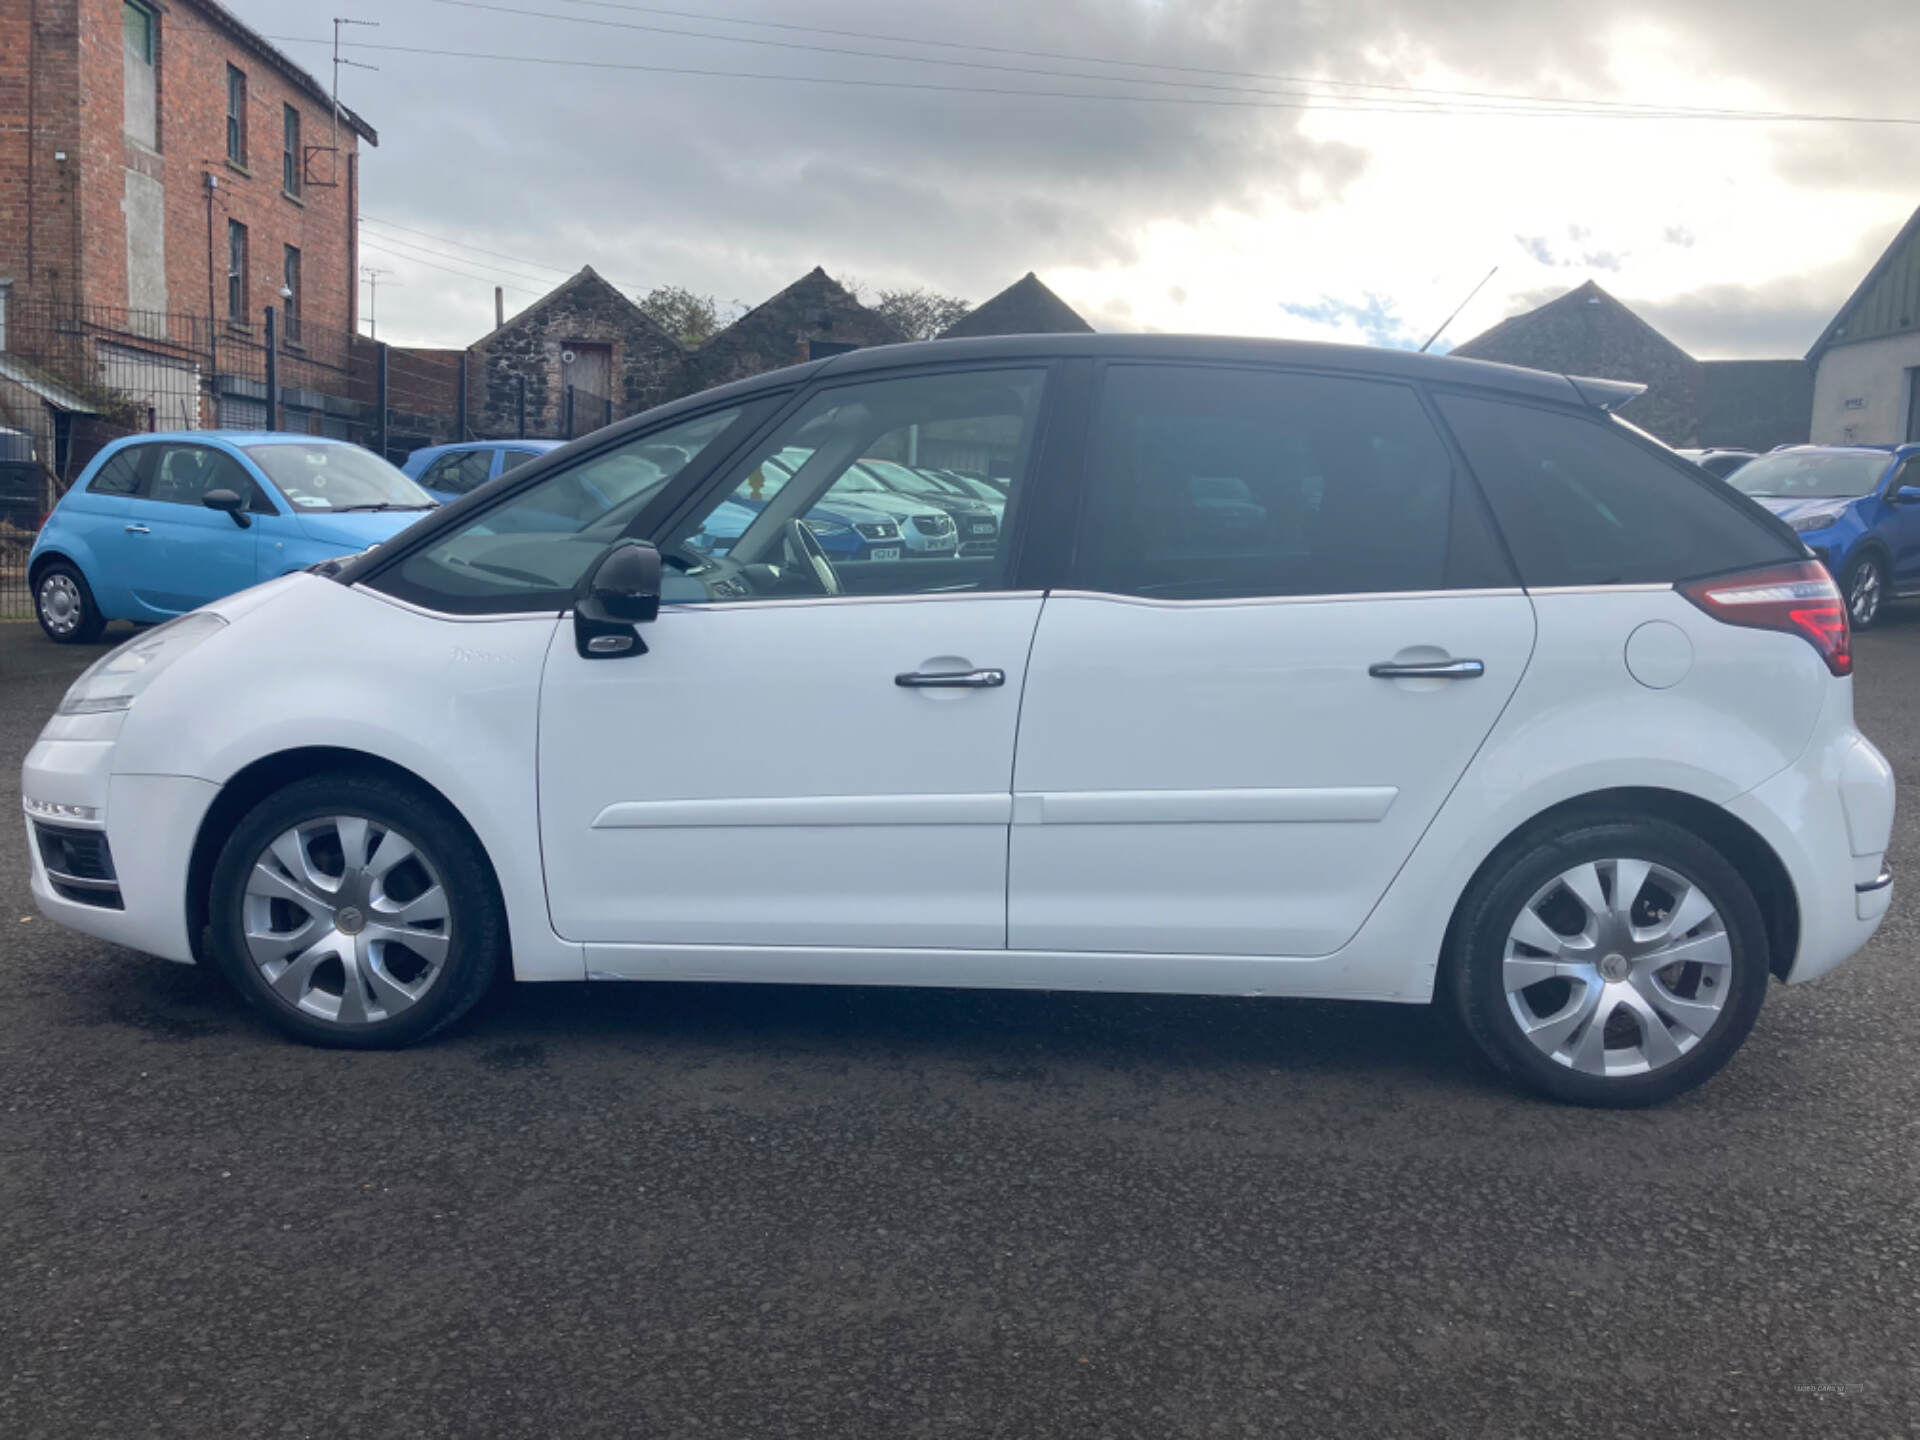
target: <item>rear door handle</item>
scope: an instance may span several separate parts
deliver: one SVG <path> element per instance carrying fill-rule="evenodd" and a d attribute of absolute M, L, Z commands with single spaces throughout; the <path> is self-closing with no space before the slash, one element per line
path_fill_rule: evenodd
<path fill-rule="evenodd" d="M 1479 678 L 1484 675 L 1485 668 L 1483 662 L 1477 659 L 1451 659 L 1431 662 L 1381 662 L 1369 666 L 1369 675 L 1376 678 L 1426 678 L 1449 679 Z"/>
<path fill-rule="evenodd" d="M 1004 670 L 992 668 L 960 672 L 907 672 L 898 674 L 893 678 L 896 686 L 914 688 L 995 688 L 1004 686 L 1006 679 Z"/>
<path fill-rule="evenodd" d="M 125 532 L 131 534 L 146 534 L 150 533 L 150 529 L 146 525 L 140 524 L 128 524 L 123 527 Z"/>

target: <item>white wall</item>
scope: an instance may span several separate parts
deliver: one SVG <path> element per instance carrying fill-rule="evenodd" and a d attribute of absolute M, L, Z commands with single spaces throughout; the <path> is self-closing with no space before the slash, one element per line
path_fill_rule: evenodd
<path fill-rule="evenodd" d="M 1920 332 L 1833 347 L 1822 355 L 1815 376 L 1811 439 L 1814 444 L 1864 443 L 1887 444 L 1903 442 L 1908 432 L 1908 411 L 1913 389 L 1912 371 L 1920 366 Z"/>

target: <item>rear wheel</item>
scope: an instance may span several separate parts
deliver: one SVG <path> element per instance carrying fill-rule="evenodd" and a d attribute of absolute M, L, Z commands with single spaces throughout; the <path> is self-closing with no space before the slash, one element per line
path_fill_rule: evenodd
<path fill-rule="evenodd" d="M 90 643 L 98 638 L 106 623 L 82 574 L 69 562 L 61 560 L 48 563 L 37 572 L 34 580 L 35 614 L 43 632 L 56 643 L 69 644 Z"/>
<path fill-rule="evenodd" d="M 490 867 L 477 840 L 447 805 L 421 787 L 363 774 L 336 771 L 297 782 L 265 798 L 242 820 L 224 848 L 214 873 L 210 933 L 214 958 L 250 1003 L 281 1030 L 311 1043 L 348 1048 L 384 1048 L 419 1041 L 452 1024 L 481 997 L 507 953 L 505 918 Z"/>
<path fill-rule="evenodd" d="M 1769 976 L 1765 930 L 1752 892 L 1731 865 L 1703 839 L 1667 821 L 1620 818 L 1579 820 L 1563 831 L 1523 837 L 1478 879 L 1464 902 L 1449 970 L 1452 997 L 1470 1034 L 1498 1069 L 1555 1099 L 1596 1106 L 1641 1106 L 1664 1101 L 1701 1083 L 1720 1069 L 1745 1039 L 1763 1003 Z"/>
<path fill-rule="evenodd" d="M 1846 598 L 1852 628 L 1857 631 L 1870 630 L 1879 617 L 1885 597 L 1885 579 L 1884 566 L 1877 555 L 1867 554 L 1858 558 L 1848 567 L 1842 588 Z"/>

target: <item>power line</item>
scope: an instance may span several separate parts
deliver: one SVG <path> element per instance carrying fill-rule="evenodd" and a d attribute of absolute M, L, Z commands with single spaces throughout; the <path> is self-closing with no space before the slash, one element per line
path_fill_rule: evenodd
<path fill-rule="evenodd" d="M 511 16 L 753 46 L 924 65 L 930 65 L 1052 78 L 1214 91 L 1229 94 L 1294 99 L 1313 98 L 1311 90 L 1272 91 L 1205 81 L 1167 79 L 1149 76 L 1131 77 L 1049 68 L 1009 65 L 998 62 L 905 55 L 846 47 L 670 28 L 665 26 L 539 11 L 475 0 L 432 0 L 432 3 Z M 1544 101 L 1555 109 L 1570 108 L 1590 102 Z M 1471 108 L 1508 110 L 1513 107 L 1480 104 Z M 1364 102 L 1374 97 L 1353 96 L 1335 97 Z M 1443 101 L 1418 101 L 1423 105 L 1438 105 Z"/>
<path fill-rule="evenodd" d="M 1382 81 L 1362 81 L 1188 65 L 1159 61 L 1144 61 L 1043 50 L 724 16 L 607 0 L 557 0 L 563 4 L 737 26 L 1020 57 L 1303 85 L 1315 85 L 1454 98 L 1466 98 L 1669 113 L 1758 115 L 1765 112 L 1741 111 L 1725 107 L 1662 105 L 1640 102 L 1543 96 L 1519 93 L 1416 86 Z M 1101 76 L 1105 79 L 1124 80 L 1121 76 Z"/>
<path fill-rule="evenodd" d="M 793 75 L 557 57 L 516 55 L 416 46 L 345 42 L 361 50 L 517 64 L 847 87 L 1026 98 L 1066 99 L 1272 110 L 1318 110 L 1362 113 L 1629 120 L 1702 119 L 1852 123 L 1920 126 L 1920 117 L 1829 115 L 1778 112 L 1689 114 L 1684 112 L 1591 112 L 1565 109 L 1530 111 L 1419 104 L 1356 102 L 1355 98 L 1317 97 L 1301 101 L 1241 100 L 1188 95 L 1166 96 L 943 84 L 915 81 L 893 81 L 864 78 Z M 279 43 L 331 44 L 306 36 L 269 36 Z"/>
<path fill-rule="evenodd" d="M 559 282 L 498 265 L 421 245 L 417 242 L 401 239 L 376 232 L 370 237 L 376 242 L 389 247 L 396 247 L 401 254 L 417 254 L 425 257 L 452 261 L 481 270 L 491 272 L 509 279 L 551 287 Z M 564 275 L 571 272 L 558 271 L 558 267 L 540 267 L 554 269 Z"/>
<path fill-rule="evenodd" d="M 372 223 L 384 229 L 400 231 L 458 249 L 509 261 L 534 269 L 549 271 L 564 276 L 570 276 L 577 272 L 526 257 L 489 249 L 434 232 L 421 230 L 363 212 L 360 218 L 363 223 Z M 605 277 L 618 288 L 642 292 L 650 288 L 634 282 L 627 282 Z M 460 255 L 449 257 L 464 260 Z"/>
<path fill-rule="evenodd" d="M 538 298 L 547 292 L 528 289 L 522 286 L 504 284 L 496 279 L 462 270 L 402 253 L 363 237 L 361 243 L 363 248 L 374 250 L 387 255 L 489 285 L 502 284 L 502 288 Z"/>

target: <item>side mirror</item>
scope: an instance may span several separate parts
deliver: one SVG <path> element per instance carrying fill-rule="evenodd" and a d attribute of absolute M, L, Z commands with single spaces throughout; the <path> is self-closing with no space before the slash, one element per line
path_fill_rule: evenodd
<path fill-rule="evenodd" d="M 575 602 L 576 649 L 583 658 L 609 658 L 648 652 L 634 627 L 658 618 L 663 561 L 657 549 L 649 543 L 628 539 L 609 549 L 590 571 Z"/>
<path fill-rule="evenodd" d="M 1920 505 L 1920 486 L 1904 485 L 1897 489 L 1891 498 L 1894 505 Z"/>
<path fill-rule="evenodd" d="M 219 488 L 204 493 L 202 502 L 207 508 L 227 513 L 237 526 L 244 529 L 251 525 L 251 518 L 246 512 L 246 500 L 232 489 Z"/>

